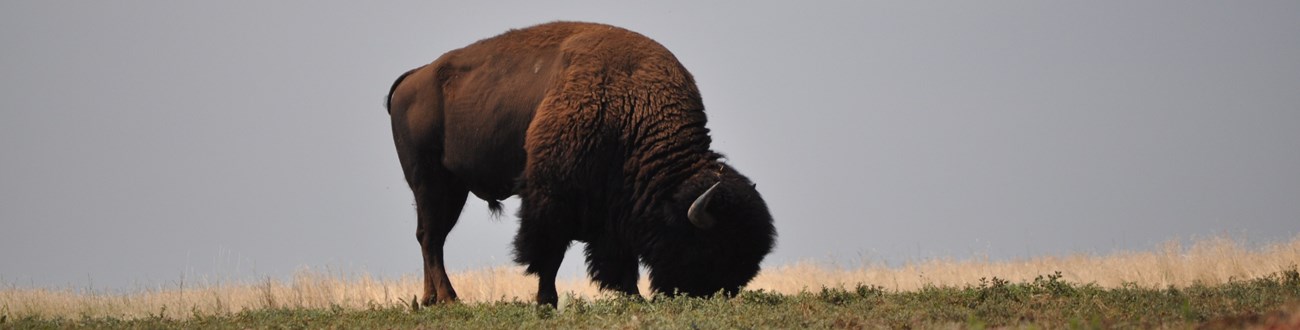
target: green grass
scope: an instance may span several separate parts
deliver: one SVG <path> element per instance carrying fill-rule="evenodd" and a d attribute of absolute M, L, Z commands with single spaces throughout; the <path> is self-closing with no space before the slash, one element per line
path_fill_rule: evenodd
<path fill-rule="evenodd" d="M 559 310 L 523 302 L 443 305 L 414 310 L 407 306 L 376 306 L 369 309 L 260 309 L 220 315 L 195 315 L 183 321 L 159 316 L 127 320 L 111 318 L 53 319 L 32 318 L 12 319 L 0 310 L 0 328 L 376 328 L 674 328 L 912 328 L 955 327 L 976 328 L 1009 326 L 1057 328 L 1134 328 L 1211 326 L 1233 328 L 1264 322 L 1296 322 L 1300 304 L 1300 273 L 1293 269 L 1261 278 L 1231 281 L 1220 285 L 1194 285 L 1183 288 L 1143 288 L 1132 285 L 1109 289 L 1060 281 L 1060 273 L 1042 276 L 1028 283 L 1010 283 L 995 277 L 967 287 L 927 287 L 917 291 L 891 292 L 878 287 L 863 285 L 845 288 L 828 288 L 790 295 L 756 291 L 746 292 L 734 298 L 657 298 L 651 301 L 637 299 L 565 300 Z"/>

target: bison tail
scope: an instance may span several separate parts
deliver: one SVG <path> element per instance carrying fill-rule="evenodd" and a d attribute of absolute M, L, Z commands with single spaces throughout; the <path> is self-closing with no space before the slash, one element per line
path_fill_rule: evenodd
<path fill-rule="evenodd" d="M 391 114 L 392 97 L 396 89 L 408 76 L 416 71 L 421 68 L 416 68 L 405 72 L 398 77 L 394 82 L 391 87 L 387 97 L 385 101 L 385 107 L 387 110 L 387 112 Z"/>

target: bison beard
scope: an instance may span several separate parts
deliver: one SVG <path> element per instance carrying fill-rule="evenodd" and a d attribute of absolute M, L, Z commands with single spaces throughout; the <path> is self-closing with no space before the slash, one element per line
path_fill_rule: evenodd
<path fill-rule="evenodd" d="M 768 208 L 750 180 L 720 160 L 721 155 L 711 150 L 703 105 L 693 78 L 667 49 L 640 34 L 603 24 L 557 22 L 511 31 L 447 53 L 431 63 L 401 75 L 391 88 L 388 104 L 398 156 L 418 207 L 417 239 L 423 251 L 425 284 L 422 304 L 453 301 L 457 296 L 446 274 L 442 247 L 470 192 L 499 210 L 499 200 L 515 195 L 521 196 L 520 227 L 513 243 L 515 260 L 539 278 L 537 302 L 556 304 L 555 276 L 565 251 L 573 240 L 585 242 L 589 276 L 603 289 L 638 295 L 639 264 L 648 267 L 652 290 L 667 294 L 709 295 L 719 292 L 734 294 L 757 274 L 761 260 L 772 250 L 776 235 Z"/>

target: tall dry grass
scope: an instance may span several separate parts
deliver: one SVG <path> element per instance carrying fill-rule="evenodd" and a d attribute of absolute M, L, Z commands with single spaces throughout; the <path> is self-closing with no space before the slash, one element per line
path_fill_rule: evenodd
<path fill-rule="evenodd" d="M 996 277 L 1014 282 L 1028 281 L 1037 276 L 1061 272 L 1064 280 L 1076 283 L 1092 283 L 1104 287 L 1131 285 L 1146 287 L 1184 287 L 1196 283 L 1217 284 L 1236 279 L 1250 279 L 1293 268 L 1300 263 L 1300 236 L 1289 241 L 1252 249 L 1230 239 L 1214 238 L 1197 241 L 1187 246 L 1172 241 L 1156 251 L 1126 252 L 1103 256 L 1080 254 L 1065 256 L 1049 256 L 1012 261 L 964 260 L 939 259 L 905 264 L 897 267 L 870 264 L 851 267 L 828 266 L 805 262 L 765 269 L 747 288 L 784 293 L 796 293 L 828 286 L 877 285 L 893 291 L 911 291 L 927 286 L 961 286 L 978 283 L 979 279 Z M 56 289 L 19 288 L 11 284 L 0 290 L 0 315 L 16 318 L 31 316 L 72 318 L 89 317 L 133 318 L 159 316 L 183 319 L 196 315 L 219 315 L 249 309 L 290 307 L 359 309 L 409 304 L 415 294 L 421 291 L 421 280 L 415 276 L 388 279 L 326 271 L 303 270 L 287 281 L 270 279 L 254 282 L 181 283 L 173 287 L 122 294 L 102 294 L 74 288 Z M 450 275 L 462 300 L 469 303 L 511 300 L 529 301 L 534 293 L 536 279 L 522 275 L 521 267 L 499 267 L 464 272 Z M 598 297 L 603 294 L 585 279 L 557 282 L 558 290 L 585 297 Z M 648 283 L 642 280 L 642 292 L 648 292 Z"/>

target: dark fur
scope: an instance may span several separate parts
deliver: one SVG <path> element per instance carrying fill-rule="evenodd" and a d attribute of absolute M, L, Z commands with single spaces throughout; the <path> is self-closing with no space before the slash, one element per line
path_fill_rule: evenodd
<path fill-rule="evenodd" d="M 693 78 L 667 49 L 640 34 L 601 24 L 558 22 L 512 31 L 445 54 L 432 63 L 403 74 L 393 85 L 388 102 L 396 146 L 407 180 L 416 197 L 419 221 L 417 233 L 425 258 L 425 304 L 456 299 L 443 264 L 443 243 L 470 191 L 499 209 L 497 201 L 516 194 L 521 197 L 520 228 L 514 241 L 515 260 L 539 277 L 538 303 L 556 303 L 555 274 L 571 240 L 585 241 L 589 274 L 602 288 L 636 295 L 639 263 L 647 266 L 653 290 L 670 294 L 708 295 L 721 291 L 734 294 L 758 273 L 760 262 L 774 245 L 775 231 L 764 201 L 748 179 L 718 159 L 722 156 L 711 150 L 703 105 Z M 686 217 L 688 207 L 708 186 L 722 182 L 708 209 L 718 223 L 707 231 L 694 227 Z"/>

